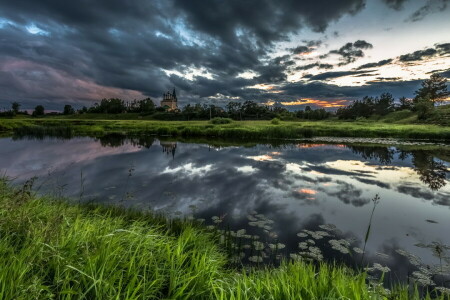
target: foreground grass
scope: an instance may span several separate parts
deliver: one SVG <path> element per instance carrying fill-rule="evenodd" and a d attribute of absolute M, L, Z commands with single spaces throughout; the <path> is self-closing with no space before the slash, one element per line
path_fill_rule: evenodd
<path fill-rule="evenodd" d="M 334 120 L 320 121 L 283 121 L 277 126 L 268 121 L 234 121 L 229 124 L 222 124 L 214 125 L 207 121 L 165 121 L 143 120 L 116 120 L 94 119 L 67 119 L 46 117 L 41 119 L 37 118 L 5 119 L 0 119 L 0 130 L 4 135 L 24 129 L 31 131 L 41 128 L 63 130 L 67 133 L 78 135 L 100 136 L 109 133 L 148 134 L 184 137 L 205 137 L 251 139 L 276 139 L 299 138 L 318 136 L 351 137 L 427 139 L 446 140 L 450 139 L 450 127 L 430 124 L 404 124 L 363 121 L 347 122 Z"/>
<path fill-rule="evenodd" d="M 4 180 L 0 180 L 0 279 L 0 299 L 418 299 L 418 292 L 411 293 L 404 287 L 394 288 L 390 297 L 385 297 L 366 286 L 366 274 L 357 274 L 344 267 L 323 264 L 316 266 L 302 262 L 285 262 L 278 268 L 262 268 L 248 271 L 228 269 L 226 256 L 218 247 L 214 237 L 197 225 L 184 221 L 170 221 L 154 215 L 110 207 L 72 205 L 62 201 L 33 195 L 28 187 L 13 188 Z"/>

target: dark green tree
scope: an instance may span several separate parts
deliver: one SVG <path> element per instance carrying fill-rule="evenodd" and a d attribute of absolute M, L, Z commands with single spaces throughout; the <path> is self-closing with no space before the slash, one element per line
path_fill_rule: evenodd
<path fill-rule="evenodd" d="M 95 112 L 105 113 L 112 114 L 118 114 L 122 113 L 126 111 L 126 107 L 124 101 L 120 99 L 116 98 L 111 98 L 109 99 L 102 99 L 100 105 L 95 109 L 96 111 Z"/>
<path fill-rule="evenodd" d="M 392 111 L 394 107 L 394 99 L 392 95 L 393 94 L 387 93 L 382 93 L 379 98 L 376 100 L 374 108 L 374 113 L 378 115 L 385 115 Z"/>
<path fill-rule="evenodd" d="M 42 116 L 46 113 L 45 112 L 44 106 L 40 105 L 37 105 L 34 110 L 32 114 L 34 116 Z"/>
<path fill-rule="evenodd" d="M 12 110 L 15 114 L 19 113 L 20 105 L 21 107 L 20 103 L 16 102 L 12 102 L 11 106 Z"/>
<path fill-rule="evenodd" d="M 440 103 L 448 97 L 450 96 L 450 92 L 447 89 L 447 79 L 436 73 L 430 76 L 430 79 L 424 80 L 420 89 L 415 92 L 416 97 L 414 102 L 416 102 L 420 99 L 424 99 L 428 98 L 432 103 Z"/>
<path fill-rule="evenodd" d="M 154 112 L 155 112 L 155 105 L 153 101 L 149 98 L 145 98 L 147 99 L 140 100 L 139 103 L 139 113 L 150 114 Z"/>
<path fill-rule="evenodd" d="M 70 105 L 65 105 L 63 110 L 63 114 L 66 115 L 71 115 L 75 113 L 75 112 L 74 108 Z"/>
<path fill-rule="evenodd" d="M 413 103 L 412 99 L 409 99 L 405 97 L 402 97 L 398 99 L 400 104 L 398 108 L 400 110 L 408 109 L 412 109 L 413 105 Z"/>
<path fill-rule="evenodd" d="M 422 97 L 416 98 L 414 108 L 417 113 L 418 113 L 418 118 L 419 120 L 423 120 L 427 118 L 434 109 L 434 105 L 433 101 L 431 101 L 428 95 L 424 97 Z"/>

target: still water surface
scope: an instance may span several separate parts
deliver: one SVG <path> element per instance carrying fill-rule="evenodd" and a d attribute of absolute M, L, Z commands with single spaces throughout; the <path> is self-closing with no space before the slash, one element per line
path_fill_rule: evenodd
<path fill-rule="evenodd" d="M 222 225 L 236 230 L 243 228 L 255 233 L 265 229 L 249 226 L 249 215 L 260 214 L 274 222 L 267 228 L 271 238 L 286 245 L 283 251 L 286 255 L 298 251 L 298 244 L 302 239 L 296 235 L 303 229 L 318 230 L 320 225 L 333 224 L 340 229 L 342 238 L 353 239 L 352 246 L 362 248 L 373 204 L 371 200 L 377 193 L 381 199 L 374 213 L 370 238 L 367 244 L 367 258 L 388 265 L 400 277 L 407 272 L 407 261 L 394 250 L 405 249 L 421 257 L 425 263 L 436 263 L 429 250 L 416 247 L 417 243 L 429 243 L 435 241 L 450 245 L 450 186 L 447 178 L 450 158 L 450 146 L 397 146 L 307 142 L 295 142 L 283 145 L 255 144 L 243 146 L 233 145 L 212 146 L 207 144 L 159 140 L 153 137 L 127 138 L 116 134 L 99 139 L 80 137 L 67 140 L 47 138 L 41 140 L 4 138 L 0 139 L 0 170 L 20 183 L 34 176 L 38 177 L 35 187 L 42 191 L 70 197 L 77 201 L 89 201 L 155 210 L 174 215 L 192 215 L 205 219 L 207 224 L 213 224 L 211 217 L 217 216 L 223 219 Z M 326 259 L 342 259 L 342 254 L 318 240 Z"/>

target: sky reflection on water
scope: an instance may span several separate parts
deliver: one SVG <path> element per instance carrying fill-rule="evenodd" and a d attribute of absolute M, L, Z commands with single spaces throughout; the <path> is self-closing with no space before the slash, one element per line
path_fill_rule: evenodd
<path fill-rule="evenodd" d="M 20 182 L 34 176 L 40 177 L 37 186 L 42 185 L 42 190 L 65 195 L 76 199 L 80 197 L 81 173 L 84 180 L 82 200 L 123 205 L 169 212 L 190 213 L 195 204 L 197 217 L 211 220 L 211 216 L 224 216 L 227 223 L 235 229 L 248 228 L 247 213 L 256 211 L 275 221 L 273 231 L 286 246 L 286 252 L 296 249 L 298 241 L 296 234 L 303 229 L 317 230 L 318 225 L 330 223 L 336 225 L 346 237 L 355 237 L 360 247 L 372 208 L 371 199 L 378 193 L 381 199 L 374 216 L 371 236 L 367 247 L 373 257 L 377 251 L 396 257 L 386 260 L 387 264 L 401 272 L 403 262 L 394 251 L 400 247 L 421 256 L 425 261 L 431 260 L 430 252 L 413 246 L 418 242 L 427 243 L 437 240 L 450 245 L 450 187 L 446 178 L 450 151 L 445 147 L 435 150 L 406 149 L 384 146 L 353 146 L 341 144 L 321 144 L 301 143 L 277 146 L 259 144 L 248 147 L 229 146 L 225 147 L 213 147 L 209 145 L 158 140 L 152 137 L 126 139 L 120 136 L 110 136 L 100 139 L 83 137 L 68 140 L 48 139 L 41 140 L 0 138 L 0 170 Z M 332 250 L 325 250 L 325 256 L 337 256 Z"/>

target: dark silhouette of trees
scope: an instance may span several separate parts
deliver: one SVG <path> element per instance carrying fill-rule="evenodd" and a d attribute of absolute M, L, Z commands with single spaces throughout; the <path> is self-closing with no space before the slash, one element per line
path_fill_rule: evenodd
<path fill-rule="evenodd" d="M 305 110 L 300 110 L 296 112 L 296 117 L 300 119 L 313 120 L 321 120 L 329 118 L 331 115 L 331 113 L 322 108 L 314 110 L 309 107 L 311 106 L 307 106 L 306 105 Z"/>
<path fill-rule="evenodd" d="M 14 114 L 18 114 L 19 113 L 20 105 L 21 107 L 20 103 L 16 102 L 12 102 L 11 107 L 12 110 Z"/>
<path fill-rule="evenodd" d="M 74 108 L 70 105 L 65 105 L 63 110 L 63 114 L 66 115 L 71 115 L 75 113 L 75 112 Z"/>
<path fill-rule="evenodd" d="M 239 102 L 231 102 L 227 103 L 226 107 L 229 117 L 236 120 L 242 120 L 242 104 Z"/>
<path fill-rule="evenodd" d="M 32 114 L 34 116 L 42 116 L 46 113 L 45 112 L 44 106 L 40 105 L 37 105 L 34 110 Z"/>
<path fill-rule="evenodd" d="M 374 97 L 366 96 L 361 100 L 357 100 L 352 103 L 346 107 L 338 109 L 336 113 L 339 119 L 354 119 L 362 117 L 367 118 L 373 115 L 383 116 L 393 111 L 395 107 L 394 104 L 394 99 L 391 93 L 383 93 L 378 97 Z"/>
<path fill-rule="evenodd" d="M 393 94 L 387 93 L 382 93 L 378 99 L 377 97 L 374 103 L 374 113 L 377 115 L 381 115 L 381 116 L 385 115 L 394 110 L 394 99 L 392 95 Z"/>
<path fill-rule="evenodd" d="M 398 110 L 404 110 L 406 109 L 411 110 L 413 107 L 413 100 L 405 97 L 401 97 L 400 99 L 399 97 L 399 103 Z"/>
<path fill-rule="evenodd" d="M 440 103 L 446 98 L 450 96 L 450 92 L 447 89 L 447 79 L 436 73 L 430 76 L 430 79 L 424 80 L 421 85 L 423 86 L 415 92 L 416 97 L 415 98 L 415 102 L 419 101 L 419 99 L 424 99 L 428 98 L 432 103 Z"/>
<path fill-rule="evenodd" d="M 430 76 L 430 79 L 424 80 L 420 89 L 415 92 L 415 97 L 413 101 L 414 105 L 413 110 L 417 111 L 418 115 L 418 119 L 422 120 L 428 118 L 434 112 L 434 108 L 435 104 L 442 103 L 450 94 L 447 90 L 447 79 L 436 73 Z"/>
<path fill-rule="evenodd" d="M 127 104 L 127 112 L 134 113 L 140 113 L 144 115 L 146 115 L 151 114 L 155 112 L 155 105 L 151 98 L 145 98 L 147 99 L 139 100 L 135 100 Z"/>

